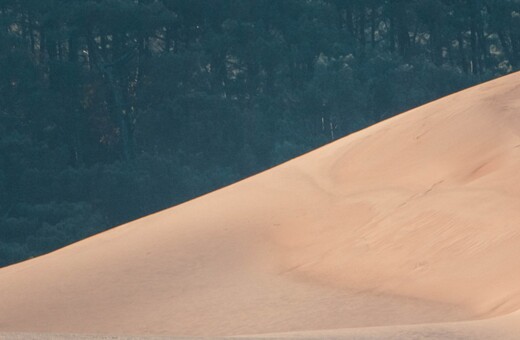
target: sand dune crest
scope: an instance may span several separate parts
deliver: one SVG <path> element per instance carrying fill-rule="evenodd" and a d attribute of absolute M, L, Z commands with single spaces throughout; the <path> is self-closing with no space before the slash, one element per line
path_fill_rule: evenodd
<path fill-rule="evenodd" d="M 519 330 L 520 288 L 520 87 L 520 72 L 474 87 L 394 117 L 258 175 L 186 203 L 130 223 L 72 245 L 56 252 L 0 270 L 0 330 L 7 332 L 38 332 L 134 335 L 219 336 L 275 333 L 274 337 L 340 338 L 429 334 L 492 337 L 497 335 L 514 338 Z"/>

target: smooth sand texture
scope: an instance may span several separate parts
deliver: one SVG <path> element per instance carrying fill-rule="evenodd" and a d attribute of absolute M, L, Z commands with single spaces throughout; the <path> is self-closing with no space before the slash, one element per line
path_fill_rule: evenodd
<path fill-rule="evenodd" d="M 0 332 L 199 336 L 224 336 L 260 334 L 257 338 L 462 338 L 520 338 L 520 282 L 520 73 L 516 73 L 441 99 L 378 124 L 253 177 L 181 205 L 122 226 L 41 257 L 0 270 Z"/>

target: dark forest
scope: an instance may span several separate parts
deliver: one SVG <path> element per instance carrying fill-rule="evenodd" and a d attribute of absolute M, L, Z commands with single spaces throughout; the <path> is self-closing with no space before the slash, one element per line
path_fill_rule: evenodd
<path fill-rule="evenodd" d="M 266 169 L 401 112 L 462 89 L 517 70 L 520 62 L 520 0 L 0 0 L 0 267 L 37 256 L 128 221 L 183 202 Z"/>

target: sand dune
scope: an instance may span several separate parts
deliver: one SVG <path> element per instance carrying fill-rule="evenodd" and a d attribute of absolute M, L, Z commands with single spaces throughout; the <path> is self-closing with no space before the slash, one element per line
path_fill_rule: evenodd
<path fill-rule="evenodd" d="M 457 338 L 520 338 L 520 253 L 520 72 L 474 87 L 394 117 L 265 172 L 189 202 L 105 232 L 42 257 L 0 269 L 0 329 L 8 338 L 17 332 L 68 334 L 107 334 L 135 336 L 247 336 L 254 338 Z"/>

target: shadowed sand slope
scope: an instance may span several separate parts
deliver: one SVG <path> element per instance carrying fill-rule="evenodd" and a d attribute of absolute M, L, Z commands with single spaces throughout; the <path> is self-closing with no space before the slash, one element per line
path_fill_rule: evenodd
<path fill-rule="evenodd" d="M 217 336 L 272 333 L 274 337 L 328 337 L 397 336 L 403 332 L 439 335 L 462 334 L 516 334 L 520 318 L 514 311 L 520 308 L 520 134 L 520 74 L 513 74 L 441 99 L 378 124 L 246 180 L 181 205 L 122 226 L 41 257 L 0 269 L 0 331 L 142 335 Z"/>

